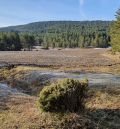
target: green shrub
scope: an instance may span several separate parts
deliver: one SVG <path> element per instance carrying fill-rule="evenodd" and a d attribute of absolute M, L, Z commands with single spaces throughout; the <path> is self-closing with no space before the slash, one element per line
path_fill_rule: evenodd
<path fill-rule="evenodd" d="M 54 112 L 56 111 L 61 112 L 66 111 L 75 112 L 79 110 L 82 110 L 84 106 L 84 100 L 86 93 L 88 85 L 88 80 L 81 81 L 72 79 L 65 79 L 61 80 L 56 83 L 51 84 L 51 85 L 44 88 L 43 89 L 40 93 L 39 99 L 38 103 L 41 110 L 42 109 L 43 111 L 47 111 Z"/>

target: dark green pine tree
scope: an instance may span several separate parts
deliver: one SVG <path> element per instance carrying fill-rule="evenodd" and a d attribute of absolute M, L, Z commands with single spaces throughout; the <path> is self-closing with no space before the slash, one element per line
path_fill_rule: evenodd
<path fill-rule="evenodd" d="M 21 36 L 21 40 L 23 48 L 27 48 L 25 49 L 31 50 L 35 44 L 35 37 L 32 35 L 25 34 Z"/>
<path fill-rule="evenodd" d="M 110 34 L 111 32 L 111 41 L 112 49 L 114 52 L 118 51 L 116 52 L 120 52 L 120 9 L 119 9 L 116 14 L 116 21 L 112 24 Z"/>

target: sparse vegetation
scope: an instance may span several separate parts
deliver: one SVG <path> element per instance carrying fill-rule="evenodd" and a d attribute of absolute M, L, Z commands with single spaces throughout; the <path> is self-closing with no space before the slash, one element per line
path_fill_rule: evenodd
<path fill-rule="evenodd" d="M 120 68 L 119 70 L 120 64 L 120 56 L 119 52 L 117 55 L 112 55 L 107 51 L 110 49 L 67 49 L 63 49 L 59 51 L 57 50 L 48 50 L 34 51 L 28 52 L 29 51 L 16 52 L 0 52 L 0 63 L 14 64 L 17 65 L 27 65 L 27 67 L 20 67 L 24 69 L 28 67 L 29 66 L 40 66 L 36 69 L 41 69 L 45 70 L 46 69 L 50 70 L 67 71 L 77 71 L 96 72 L 117 73 L 120 74 Z M 34 69 L 34 67 L 28 68 L 29 69 Z"/>
<path fill-rule="evenodd" d="M 109 65 L 110 63 L 112 64 L 118 61 L 119 63 L 119 60 L 110 59 L 101 55 L 106 53 L 108 52 L 106 51 L 110 49 L 100 49 L 101 50 L 93 49 L 66 49 L 68 50 L 63 49 L 59 51 L 57 50 L 52 50 L 44 51 L 46 50 L 37 51 L 27 52 L 29 51 L 21 52 L 0 52 L 0 62 L 14 64 L 21 64 L 32 65 L 32 64 L 37 66 L 60 66 L 58 67 L 63 66 L 79 65 L 95 65 L 93 66 L 97 65 L 101 66 L 102 65 Z"/>
<path fill-rule="evenodd" d="M 37 129 L 70 129 L 83 128 L 90 129 L 88 128 L 97 129 L 102 129 L 106 128 L 111 129 L 115 128 L 116 129 L 120 128 L 120 123 L 119 119 L 120 111 L 120 104 L 119 100 L 120 98 L 119 94 L 120 90 L 119 91 L 119 86 L 117 87 L 108 86 L 104 87 L 97 86 L 95 87 L 89 87 L 85 101 L 85 107 L 84 112 L 80 112 L 80 109 L 78 112 L 74 113 L 62 112 L 63 113 L 57 112 L 58 113 L 54 112 L 53 113 L 47 112 L 40 112 L 39 108 L 37 107 L 35 102 L 40 100 L 39 99 L 38 97 L 30 96 L 21 94 L 23 95 L 18 94 L 12 95 L 8 92 L 7 96 L 0 96 L 0 125 L 0 129 L 8 129 L 8 128 L 12 129 L 16 128 L 25 129 L 27 128 L 32 129 L 36 128 Z M 42 81 L 43 80 L 35 82 L 32 75 L 29 79 L 29 72 L 41 70 L 47 71 L 49 69 L 47 68 L 31 67 L 17 66 L 19 67 L 15 67 L 12 69 L 1 69 L 1 75 L 4 75 L 4 81 L 11 80 L 11 87 L 14 83 L 14 87 L 19 89 L 19 87 L 27 91 L 30 88 L 35 90 L 31 90 L 31 94 L 33 95 L 37 95 L 38 93 L 43 87 L 41 87 L 38 83 Z M 23 79 L 28 79 L 29 84 L 25 85 L 25 83 L 21 83 L 25 80 Z M 4 92 L 3 95 L 5 95 L 5 91 L 0 89 L 0 94 Z M 112 66 L 113 68 L 111 69 L 116 69 L 116 66 Z M 38 92 L 33 93 L 35 92 L 33 91 L 38 91 Z M 70 70 L 72 69 L 68 69 L 68 71 Z M 45 75 L 45 79 L 47 79 Z M 103 73 L 105 70 L 104 68 Z"/>
<path fill-rule="evenodd" d="M 80 128 L 91 129 L 107 129 L 105 128 L 112 129 L 116 129 L 120 128 L 120 118 L 119 120 L 120 112 L 120 98 L 119 94 L 120 90 L 119 86 L 113 87 L 112 88 L 105 86 L 107 87 L 99 87 L 99 89 L 97 85 L 97 87 L 90 87 L 88 90 L 87 98 L 85 106 L 86 107 L 85 112 L 79 113 L 60 113 L 40 112 L 36 106 L 35 102 L 39 100 L 38 99 L 37 97 L 26 96 L 17 94 L 13 96 L 9 96 L 6 98 L 0 97 L 0 129 L 16 129 L 14 128 L 25 129 L 27 128 L 32 129 L 71 129 L 69 128 L 76 129 Z M 0 92 L 1 94 L 1 89 Z"/>

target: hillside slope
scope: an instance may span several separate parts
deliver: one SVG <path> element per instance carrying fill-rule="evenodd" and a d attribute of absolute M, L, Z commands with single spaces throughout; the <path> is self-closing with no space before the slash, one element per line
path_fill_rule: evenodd
<path fill-rule="evenodd" d="M 5 28 L 0 28 L 0 32 L 9 32 L 15 31 L 19 32 L 21 41 L 21 45 L 23 42 L 27 43 L 29 42 L 30 43 L 31 40 L 26 41 L 26 33 L 30 35 L 30 34 L 34 36 L 33 39 L 35 36 L 35 40 L 33 40 L 34 44 L 45 46 L 43 47 L 47 49 L 50 47 L 55 48 L 55 47 L 64 48 L 72 48 L 81 47 L 79 48 L 95 47 L 105 48 L 109 46 L 110 46 L 110 38 L 109 29 L 112 22 L 110 21 L 47 21 L 45 22 L 37 22 L 24 25 L 7 27 Z M 8 33 L 8 35 L 3 36 L 3 33 L 1 33 L 1 43 L 3 44 L 9 42 L 3 37 L 10 37 Z M 24 47 L 23 48 L 30 45 L 30 44 L 26 44 L 22 46 Z M 2 39 L 6 40 L 4 41 L 4 43 Z M 11 44 L 13 43 L 10 40 Z"/>
<path fill-rule="evenodd" d="M 34 32 L 45 33 L 57 33 L 69 31 L 80 31 L 84 29 L 85 30 L 89 32 L 90 31 L 95 31 L 93 32 L 100 31 L 107 31 L 109 30 L 109 26 L 111 23 L 111 21 L 46 21 L 44 22 L 36 22 L 24 25 L 14 26 L 7 27 L 1 28 L 0 27 L 0 31 L 10 31 L 27 32 L 32 32 L 36 33 Z"/>

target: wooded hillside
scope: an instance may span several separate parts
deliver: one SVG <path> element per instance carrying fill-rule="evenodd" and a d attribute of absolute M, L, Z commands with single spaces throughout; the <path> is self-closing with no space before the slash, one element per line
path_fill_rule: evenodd
<path fill-rule="evenodd" d="M 61 47 L 66 48 L 66 47 L 70 48 L 81 47 L 91 47 L 89 46 L 96 47 L 108 47 L 110 42 L 109 28 L 112 22 L 108 21 L 49 21 L 47 22 L 39 22 L 27 24 L 25 25 L 8 27 L 4 28 L 0 28 L 0 30 L 2 33 L 1 35 L 6 32 L 16 32 L 18 33 L 20 37 L 27 34 L 30 35 L 34 36 L 35 40 L 35 43 L 32 44 L 37 45 L 42 45 L 46 48 L 51 47 Z M 2 42 L 0 39 L 0 43 Z M 24 47 L 27 45 L 23 46 Z"/>

